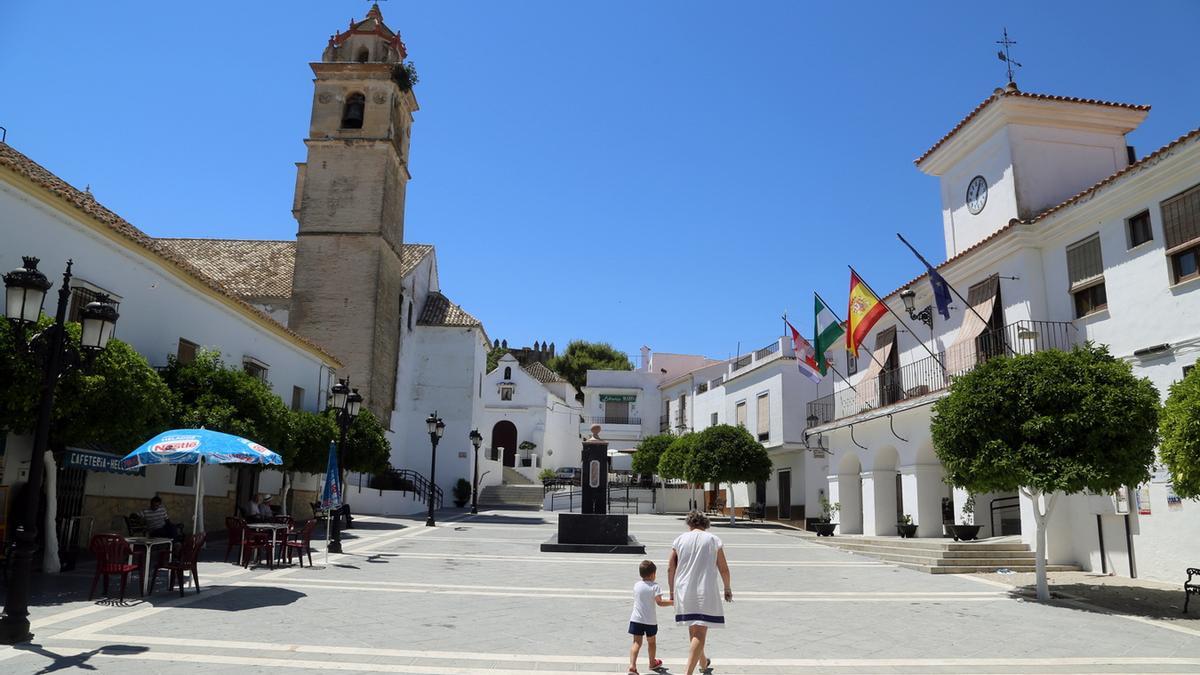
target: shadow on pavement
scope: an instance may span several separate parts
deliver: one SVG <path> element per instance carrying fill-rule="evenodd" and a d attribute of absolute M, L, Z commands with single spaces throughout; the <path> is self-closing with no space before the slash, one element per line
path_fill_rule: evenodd
<path fill-rule="evenodd" d="M 485 512 L 461 521 L 457 521 L 447 524 L 459 527 L 464 527 L 468 528 L 473 524 L 513 524 L 536 525 L 547 524 L 551 521 L 542 516 L 520 516 L 493 514 Z"/>
<path fill-rule="evenodd" d="M 96 668 L 87 662 L 94 656 L 101 653 L 119 655 L 139 654 L 148 651 L 148 647 L 131 645 L 107 645 L 72 656 L 63 656 L 47 649 L 35 643 L 15 645 L 16 650 L 29 652 L 50 659 L 52 663 L 37 671 L 38 675 L 64 670 L 96 670 Z"/>
<path fill-rule="evenodd" d="M 1077 583 L 1073 584 L 1051 584 L 1050 589 L 1053 603 L 1055 599 L 1076 600 L 1084 602 L 1088 605 L 1061 603 L 1063 607 L 1077 611 L 1110 613 L 1176 622 L 1200 630 L 1200 599 L 1193 598 L 1188 615 L 1183 613 L 1184 595 L 1182 587 L 1177 591 L 1155 588 Z M 1027 585 L 1015 588 L 1011 594 L 1025 600 L 1036 602 L 1036 585 Z"/>
<path fill-rule="evenodd" d="M 286 606 L 296 602 L 307 595 L 294 590 L 272 586 L 239 586 L 230 591 L 206 597 L 202 581 L 202 589 L 198 597 L 190 587 L 187 592 L 188 603 L 179 605 L 174 609 L 195 609 L 228 611 L 233 612 L 268 607 Z M 153 595 L 145 601 L 149 604 L 179 598 L 177 593 Z"/>

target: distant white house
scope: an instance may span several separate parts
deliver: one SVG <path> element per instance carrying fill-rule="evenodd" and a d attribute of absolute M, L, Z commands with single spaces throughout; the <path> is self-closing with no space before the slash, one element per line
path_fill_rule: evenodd
<path fill-rule="evenodd" d="M 576 399 L 577 391 L 570 383 L 541 363 L 535 361 L 523 367 L 512 354 L 506 354 L 499 359 L 497 367 L 485 376 L 483 384 L 484 406 L 480 431 L 483 436 L 488 458 L 500 466 L 512 468 L 533 480 L 542 468 L 577 467 L 581 465 L 579 423 L 582 406 Z M 494 471 L 480 482 L 484 485 L 501 483 L 502 471 Z"/>

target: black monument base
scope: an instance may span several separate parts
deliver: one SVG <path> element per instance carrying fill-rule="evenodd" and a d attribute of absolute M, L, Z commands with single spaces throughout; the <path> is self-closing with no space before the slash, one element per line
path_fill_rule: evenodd
<path fill-rule="evenodd" d="M 542 544 L 540 550 L 544 552 L 601 553 L 645 554 L 645 547 L 628 534 L 628 519 L 626 515 L 579 514 L 566 513 L 559 514 L 558 533 Z"/>

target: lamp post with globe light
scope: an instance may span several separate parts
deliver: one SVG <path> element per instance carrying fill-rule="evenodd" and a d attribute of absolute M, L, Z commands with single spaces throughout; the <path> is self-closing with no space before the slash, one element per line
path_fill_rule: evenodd
<path fill-rule="evenodd" d="M 345 470 L 345 449 L 349 428 L 359 413 L 363 399 L 356 389 L 350 388 L 348 379 L 341 379 L 330 390 L 330 407 L 336 411 L 336 420 L 339 426 L 338 457 L 338 493 L 344 501 L 345 490 L 340 478 Z M 327 516 L 332 527 L 331 540 L 327 549 L 334 553 L 342 553 L 340 533 L 342 519 L 347 508 L 344 503 L 339 505 L 336 515 L 331 513 Z"/>
<path fill-rule="evenodd" d="M 31 640 L 28 606 L 32 560 L 38 538 L 37 520 L 42 491 L 43 471 L 43 456 L 48 448 L 56 384 L 66 375 L 76 370 L 89 367 L 95 358 L 107 345 L 119 316 L 115 306 L 106 295 L 100 295 L 81 310 L 81 354 L 66 343 L 66 321 L 68 304 L 71 296 L 72 261 L 68 260 L 59 292 L 54 324 L 26 339 L 26 331 L 38 323 L 47 292 L 53 284 L 37 269 L 38 257 L 23 257 L 23 266 L 4 275 L 6 316 L 18 333 L 18 344 L 41 369 L 42 376 L 23 512 L 15 531 L 16 546 L 10 566 L 11 572 L 4 614 L 0 621 L 0 644 L 14 644 Z"/>
<path fill-rule="evenodd" d="M 435 412 L 429 415 L 426 420 L 427 428 L 431 442 L 431 463 L 429 479 L 429 488 L 427 497 L 428 505 L 428 514 L 426 526 L 431 527 L 435 526 L 435 495 L 437 488 L 435 473 L 436 467 L 436 451 L 439 440 L 443 436 L 445 428 L 444 422 Z"/>
<path fill-rule="evenodd" d="M 477 514 L 478 482 L 479 478 L 478 469 L 478 453 L 483 439 L 478 429 L 474 429 L 469 433 L 469 438 L 473 446 L 474 450 L 472 493 L 472 501 L 471 514 Z"/>

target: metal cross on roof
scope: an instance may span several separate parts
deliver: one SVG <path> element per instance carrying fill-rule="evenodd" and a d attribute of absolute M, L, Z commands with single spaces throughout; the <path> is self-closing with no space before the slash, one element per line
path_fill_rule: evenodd
<path fill-rule="evenodd" d="M 1023 65 L 1011 59 L 1009 52 L 1009 47 L 1018 43 L 1010 40 L 1005 26 L 1003 30 L 1003 39 L 995 43 L 1003 46 L 1003 50 L 997 52 L 998 58 L 1006 63 L 1007 69 L 1007 77 L 1010 84 L 1014 83 L 1014 66 L 1019 68 Z"/>

